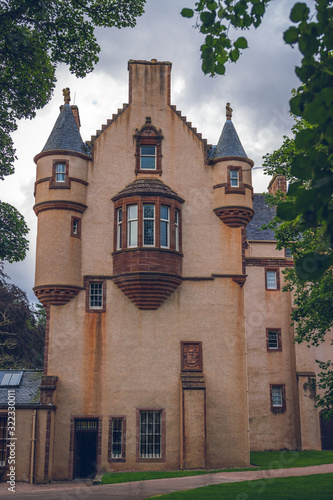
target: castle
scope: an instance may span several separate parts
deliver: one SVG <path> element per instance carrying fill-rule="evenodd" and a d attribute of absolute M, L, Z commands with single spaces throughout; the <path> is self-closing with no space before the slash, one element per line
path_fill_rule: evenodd
<path fill-rule="evenodd" d="M 79 109 L 71 105 L 68 90 L 58 118 L 42 151 L 35 158 L 37 169 L 34 210 L 38 218 L 35 293 L 47 310 L 47 324 L 44 373 L 40 381 L 40 400 L 17 404 L 18 458 L 18 478 L 37 482 L 84 477 L 103 471 L 217 468 L 249 465 L 249 450 L 322 449 L 320 412 L 314 406 L 314 391 L 311 381 L 316 375 L 315 358 L 329 359 L 328 347 L 310 348 L 293 344 L 294 332 L 290 322 L 292 295 L 282 291 L 283 269 L 294 264 L 287 250 L 276 250 L 273 231 L 259 229 L 275 215 L 272 207 L 266 205 L 264 195 L 253 193 L 251 178 L 252 160 L 247 157 L 232 121 L 232 111 L 228 102 L 224 127 L 217 145 L 212 147 L 171 103 L 171 62 L 129 60 L 129 101 L 86 143 L 81 139 Z M 270 184 L 269 191 L 287 190 L 284 177 L 276 176 Z M 5 430 L 5 403 L 1 399 L 0 417 Z M 24 372 L 22 385 L 37 375 Z"/>

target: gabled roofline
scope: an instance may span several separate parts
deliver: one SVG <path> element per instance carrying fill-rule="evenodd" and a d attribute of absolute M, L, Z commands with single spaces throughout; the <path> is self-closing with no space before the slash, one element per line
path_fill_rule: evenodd
<path fill-rule="evenodd" d="M 129 103 L 123 103 L 123 108 L 119 108 L 117 113 L 116 114 L 112 114 L 112 119 L 108 119 L 106 124 L 103 124 L 101 129 L 97 130 L 96 129 L 96 134 L 92 136 L 91 137 L 90 141 L 86 141 L 87 144 L 91 149 L 93 153 L 93 147 L 94 143 L 99 136 L 114 122 L 118 119 L 121 114 L 129 107 Z"/>

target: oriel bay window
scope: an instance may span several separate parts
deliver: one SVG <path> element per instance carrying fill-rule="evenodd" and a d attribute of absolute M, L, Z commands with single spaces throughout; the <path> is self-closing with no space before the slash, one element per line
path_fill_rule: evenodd
<path fill-rule="evenodd" d="M 116 205 L 115 214 L 115 241 L 114 250 L 115 252 L 128 249 L 143 248 L 157 248 L 173 250 L 181 253 L 180 217 L 180 210 L 173 201 L 167 200 L 169 204 L 163 201 L 155 199 L 153 203 L 140 200 L 135 204 L 123 202 Z"/>

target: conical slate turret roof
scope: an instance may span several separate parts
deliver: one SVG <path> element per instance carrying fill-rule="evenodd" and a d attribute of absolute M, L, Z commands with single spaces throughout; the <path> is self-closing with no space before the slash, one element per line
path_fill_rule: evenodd
<path fill-rule="evenodd" d="M 219 140 L 214 153 L 214 158 L 218 158 L 222 157 L 233 156 L 243 157 L 247 158 L 246 154 L 231 119 L 227 119 L 224 126 Z"/>
<path fill-rule="evenodd" d="M 65 103 L 61 108 L 60 113 L 51 133 L 42 151 L 43 152 L 54 150 L 61 150 L 78 152 L 86 155 L 88 154 L 87 149 L 82 139 L 70 105 Z"/>

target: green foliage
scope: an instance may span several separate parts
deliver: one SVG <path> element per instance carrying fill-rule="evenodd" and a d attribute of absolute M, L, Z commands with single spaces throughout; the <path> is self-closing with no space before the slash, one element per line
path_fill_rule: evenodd
<path fill-rule="evenodd" d="M 6 203 L 0 202 L 0 260 L 6 260 L 9 262 L 19 261 L 24 259 L 29 245 L 25 235 L 27 235 L 29 230 L 22 215 L 12 206 Z"/>
<path fill-rule="evenodd" d="M 92 70 L 98 59 L 99 47 L 93 32 L 96 27 L 134 27 L 136 18 L 142 14 L 145 0 L 70 0 L 66 2 L 62 0 L 7 0 L 0 3 L 0 99 L 2 104 L 0 112 L 0 172 L 5 171 L 9 174 L 15 157 L 15 152 L 10 134 L 17 128 L 17 120 L 24 118 L 34 118 L 37 109 L 41 108 L 50 100 L 55 84 L 55 71 L 58 63 L 65 63 L 77 77 L 83 77 Z"/>
<path fill-rule="evenodd" d="M 8 277 L 3 272 L 3 267 L 1 264 L 0 269 L 0 364 L 2 369 L 35 368 L 41 368 L 43 365 L 43 356 L 46 318 L 44 308 L 39 307 L 33 308 L 29 302 L 25 293 L 18 287 L 5 281 Z"/>
<path fill-rule="evenodd" d="M 319 377 L 318 388 L 322 390 L 322 394 L 316 396 L 316 406 L 323 409 L 322 413 L 325 420 L 329 421 L 333 419 L 333 362 L 329 361 L 325 363 L 317 360 L 318 365 L 322 371 L 319 373 Z"/>

